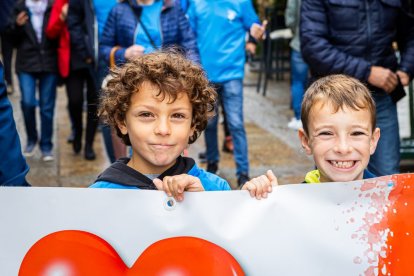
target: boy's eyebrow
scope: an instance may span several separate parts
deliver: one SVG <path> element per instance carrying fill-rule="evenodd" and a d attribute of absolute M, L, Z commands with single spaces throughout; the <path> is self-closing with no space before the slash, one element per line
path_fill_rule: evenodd
<path fill-rule="evenodd" d="M 335 125 L 333 124 L 325 124 L 318 126 L 314 128 L 315 131 L 325 128 L 331 128 Z"/>
<path fill-rule="evenodd" d="M 370 129 L 370 125 L 366 124 L 353 124 L 349 127 L 354 128 L 360 128 L 368 130 Z M 331 128 L 335 126 L 335 124 L 324 124 L 314 128 L 314 131 L 317 131 L 324 128 Z"/>
<path fill-rule="evenodd" d="M 370 127 L 370 125 L 366 124 L 353 124 L 352 127 L 357 127 L 365 129 L 369 129 Z"/>
<path fill-rule="evenodd" d="M 172 109 L 173 111 L 186 110 L 190 111 L 191 109 L 192 108 L 181 107 L 177 107 Z"/>
<path fill-rule="evenodd" d="M 131 107 L 132 109 L 141 108 L 145 108 L 150 110 L 154 110 L 158 109 L 158 106 L 151 105 L 139 104 L 140 105 L 132 106 Z M 192 108 L 180 107 L 182 106 L 174 108 L 171 110 L 173 111 L 186 110 L 190 111 L 191 109 Z"/>
<path fill-rule="evenodd" d="M 150 105 L 139 104 L 137 105 L 131 105 L 132 110 L 133 109 L 140 108 L 152 109 L 156 109 L 156 106 Z"/>

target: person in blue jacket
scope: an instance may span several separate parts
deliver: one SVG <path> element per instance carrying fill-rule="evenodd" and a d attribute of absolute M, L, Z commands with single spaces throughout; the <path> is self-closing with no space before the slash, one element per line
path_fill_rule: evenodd
<path fill-rule="evenodd" d="M 132 158 L 121 158 L 99 175 L 95 182 L 91 187 L 96 188 L 108 188 L 162 190 L 179 201 L 183 200 L 183 191 L 204 191 L 230 190 L 229 184 L 223 179 L 198 167 L 193 159 L 181 156 L 186 147 L 197 139 L 206 126 L 208 120 L 214 113 L 214 107 L 217 94 L 206 78 L 202 69 L 198 64 L 186 59 L 176 51 L 155 52 L 138 57 L 111 71 L 111 77 L 103 91 L 99 113 L 103 120 L 115 129 L 117 134 L 125 144 L 132 147 Z M 250 191 L 252 196 L 265 189 L 248 184 L 245 189 Z"/>
<path fill-rule="evenodd" d="M 4 68 L 2 63 L 0 60 L 0 156 L 2 156 L 2 160 L 0 163 L 0 185 L 9 186 L 30 186 L 27 182 L 25 178 L 29 170 L 28 166 L 25 159 L 22 154 L 20 142 L 13 116 L 13 110 L 7 95 L 6 85 L 4 79 Z M 3 31 L 6 26 L 9 22 L 10 14 L 14 5 L 15 0 L 4 0 L 0 6 L 0 31 Z"/>
<path fill-rule="evenodd" d="M 249 169 L 248 146 L 243 117 L 243 86 L 242 81 L 244 77 L 246 33 L 250 32 L 255 39 L 261 38 L 266 26 L 261 26 L 252 4 L 251 0 L 220 0 L 216 1 L 200 0 L 190 0 L 187 14 L 191 25 L 196 34 L 201 63 L 207 74 L 209 80 L 215 84 L 218 89 L 218 93 L 224 108 L 227 122 L 234 146 L 234 157 L 237 169 L 238 185 L 242 185 L 249 180 Z M 218 119 L 216 115 L 209 123 L 205 131 L 207 168 L 208 172 L 217 173 L 218 169 L 219 155 L 217 137 L 217 125 Z"/>
<path fill-rule="evenodd" d="M 109 64 L 111 50 L 114 51 L 115 59 L 116 64 L 121 64 L 137 56 L 151 52 L 157 49 L 169 47 L 178 47 L 186 53 L 186 56 L 194 61 L 198 62 L 199 58 L 196 40 L 195 36 L 185 15 L 181 7 L 180 1 L 164 0 L 124 0 L 114 6 L 108 16 L 102 35 L 99 46 L 100 51 L 100 56 Z"/>

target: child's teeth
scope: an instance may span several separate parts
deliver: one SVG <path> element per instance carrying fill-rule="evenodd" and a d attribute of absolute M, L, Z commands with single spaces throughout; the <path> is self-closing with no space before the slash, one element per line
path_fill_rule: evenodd
<path fill-rule="evenodd" d="M 332 161 L 332 163 L 335 167 L 342 168 L 348 168 L 352 167 L 354 162 L 352 161 Z"/>

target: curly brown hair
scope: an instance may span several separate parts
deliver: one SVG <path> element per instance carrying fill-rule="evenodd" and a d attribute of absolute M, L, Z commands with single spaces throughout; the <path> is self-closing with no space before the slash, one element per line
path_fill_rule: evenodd
<path fill-rule="evenodd" d="M 206 77 L 204 72 L 199 65 L 187 59 L 177 51 L 169 49 L 169 50 L 158 51 L 141 56 L 128 62 L 121 66 L 111 69 L 110 74 L 111 78 L 103 88 L 98 113 L 103 122 L 115 128 L 118 136 L 122 138 L 123 142 L 127 145 L 131 145 L 128 135 L 123 135 L 118 127 L 118 122 L 123 122 L 127 112 L 131 104 L 131 98 L 135 93 L 139 93 L 141 87 L 144 82 L 149 82 L 159 88 L 159 95 L 163 100 L 166 96 L 171 102 L 175 101 L 180 93 L 185 93 L 187 94 L 193 109 L 191 126 L 194 127 L 194 133 L 188 140 L 189 145 L 195 141 L 206 127 L 208 119 L 214 116 L 214 108 L 217 97 L 215 90 L 210 84 Z"/>

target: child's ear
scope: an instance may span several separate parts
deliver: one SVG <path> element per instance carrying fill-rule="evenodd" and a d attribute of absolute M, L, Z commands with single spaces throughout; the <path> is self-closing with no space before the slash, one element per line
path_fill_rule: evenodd
<path fill-rule="evenodd" d="M 192 126 L 189 134 L 189 137 L 192 137 L 194 135 L 195 131 L 195 126 Z"/>
<path fill-rule="evenodd" d="M 301 142 L 302 146 L 302 147 L 307 155 L 311 155 L 312 154 L 312 150 L 309 144 L 309 140 L 307 135 L 303 129 L 304 128 L 300 128 L 298 131 L 299 138 Z"/>
<path fill-rule="evenodd" d="M 123 121 L 118 121 L 117 119 L 117 126 L 123 135 L 127 135 L 128 133 L 128 129 L 127 129 L 125 120 Z"/>
<path fill-rule="evenodd" d="M 374 154 L 375 151 L 379 140 L 380 138 L 380 129 L 378 128 L 376 128 L 373 133 L 371 138 L 370 147 L 370 155 Z"/>

